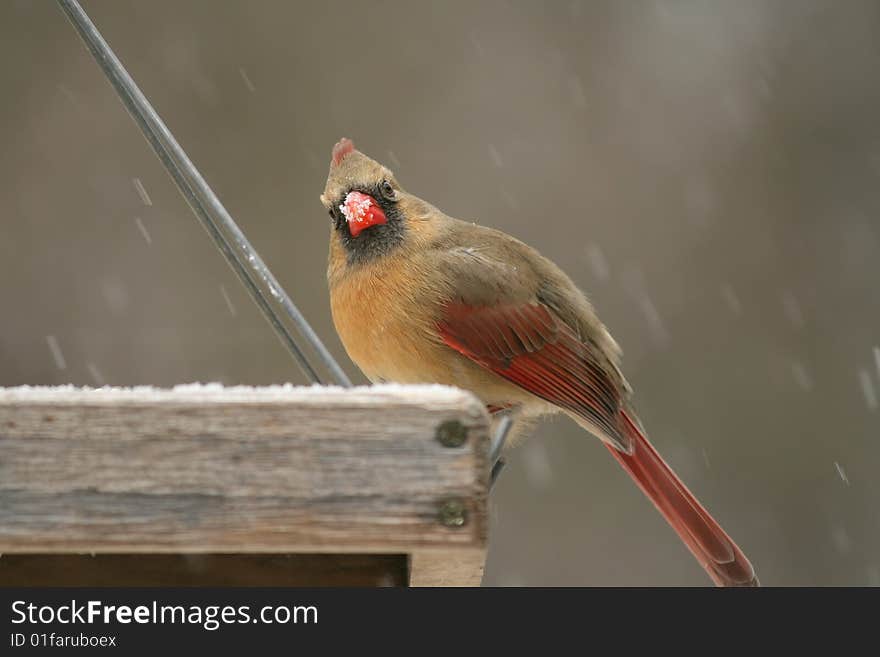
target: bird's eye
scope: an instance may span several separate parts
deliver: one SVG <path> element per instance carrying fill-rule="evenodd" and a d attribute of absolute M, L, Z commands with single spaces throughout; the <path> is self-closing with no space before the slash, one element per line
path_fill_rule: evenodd
<path fill-rule="evenodd" d="M 396 196 L 396 192 L 391 184 L 388 180 L 383 180 L 379 186 L 379 190 L 381 194 L 385 199 L 390 200 L 395 200 Z"/>

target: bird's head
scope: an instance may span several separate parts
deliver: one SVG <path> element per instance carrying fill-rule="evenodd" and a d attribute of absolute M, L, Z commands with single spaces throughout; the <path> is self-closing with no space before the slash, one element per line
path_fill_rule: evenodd
<path fill-rule="evenodd" d="M 409 196 L 403 191 L 390 170 L 357 150 L 350 139 L 343 138 L 333 147 L 329 173 L 321 201 L 329 213 L 334 236 L 342 242 L 349 260 L 353 262 L 366 260 L 385 253 L 402 243 L 405 237 L 405 207 Z"/>

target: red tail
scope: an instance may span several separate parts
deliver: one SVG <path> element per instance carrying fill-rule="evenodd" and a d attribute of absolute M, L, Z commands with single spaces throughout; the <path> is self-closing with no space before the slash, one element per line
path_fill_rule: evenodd
<path fill-rule="evenodd" d="M 632 454 L 628 455 L 610 446 L 610 451 L 662 514 L 718 586 L 759 586 L 753 567 L 740 549 L 701 505 L 664 461 L 626 413 L 621 411 L 624 432 L 631 437 L 633 446 Z"/>

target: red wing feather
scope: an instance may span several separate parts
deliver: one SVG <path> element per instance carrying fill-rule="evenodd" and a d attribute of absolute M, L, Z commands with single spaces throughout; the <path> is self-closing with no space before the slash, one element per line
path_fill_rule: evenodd
<path fill-rule="evenodd" d="M 616 444 L 625 445 L 627 440 L 622 434 L 618 417 L 622 396 L 620 388 L 601 366 L 601 356 L 596 347 L 584 342 L 543 303 L 477 307 L 464 304 L 447 305 L 445 318 L 439 325 L 440 334 L 445 343 L 472 360 L 539 397 L 583 418 L 594 425 Z"/>
<path fill-rule="evenodd" d="M 542 398 L 587 420 L 615 444 L 628 447 L 627 452 L 608 445 L 613 455 L 655 505 L 717 584 L 723 586 L 757 586 L 758 582 L 751 564 L 739 548 L 700 504 L 660 456 L 624 409 L 619 380 L 609 375 L 602 365 L 607 362 L 595 346 L 581 339 L 544 304 L 529 304 L 486 307 L 453 304 L 447 307 L 446 317 L 438 326 L 444 342 L 473 361 Z"/>

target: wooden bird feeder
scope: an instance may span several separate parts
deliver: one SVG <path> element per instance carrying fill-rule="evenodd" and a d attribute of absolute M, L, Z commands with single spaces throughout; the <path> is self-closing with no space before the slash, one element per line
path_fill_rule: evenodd
<path fill-rule="evenodd" d="M 479 585 L 486 551 L 489 427 L 485 408 L 469 393 L 442 386 L 390 386 L 342 388 L 280 386 L 253 388 L 191 385 L 167 389 L 6 388 L 0 392 L 0 586 L 111 586 L 238 585 L 288 586 Z"/>

